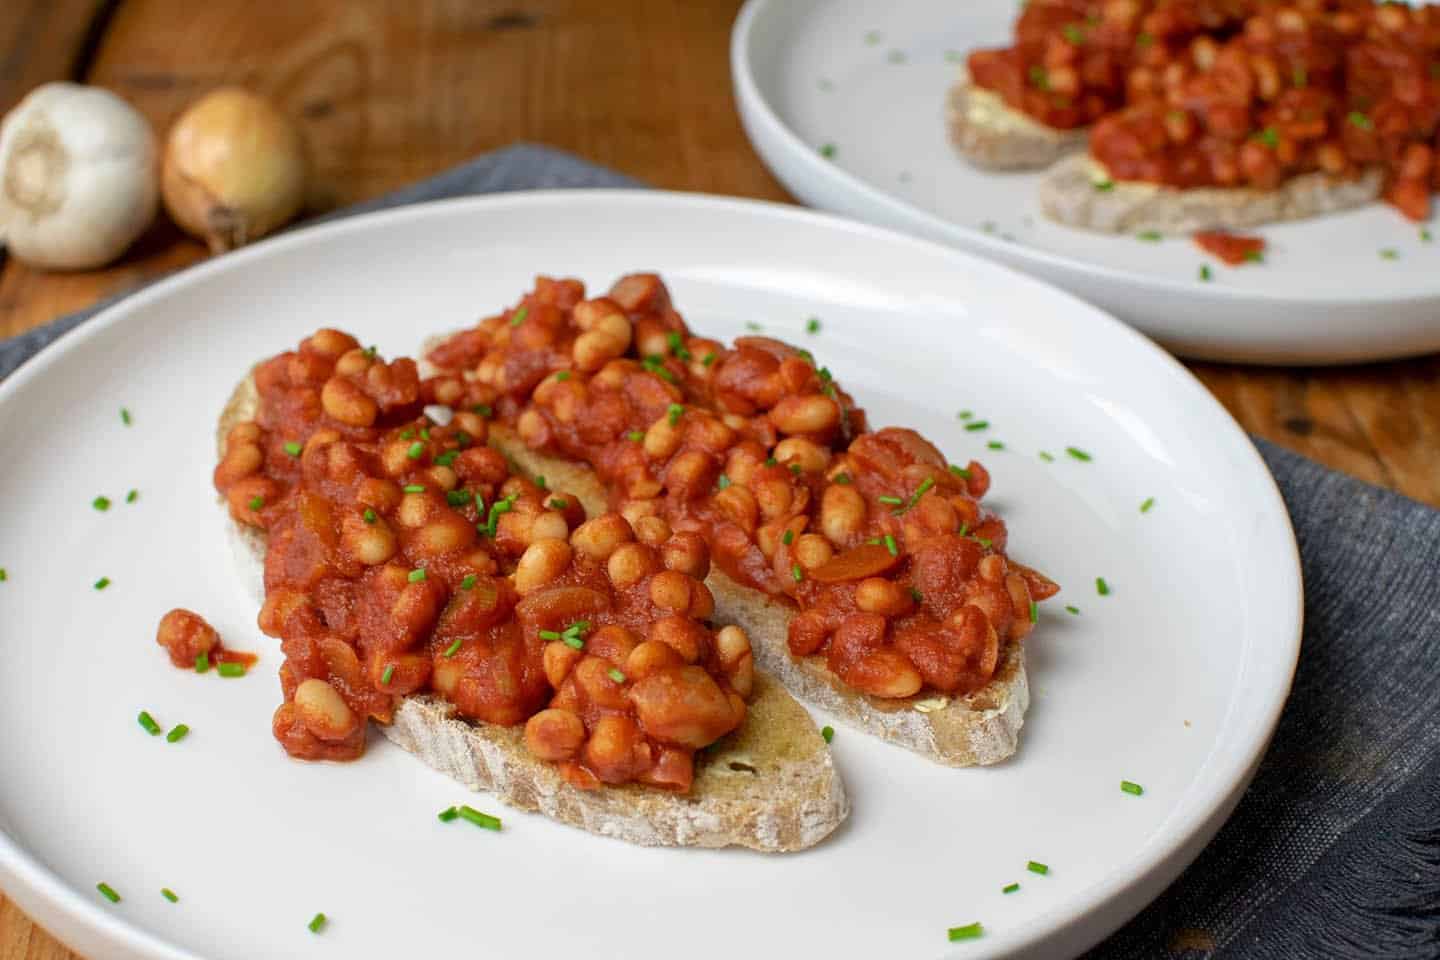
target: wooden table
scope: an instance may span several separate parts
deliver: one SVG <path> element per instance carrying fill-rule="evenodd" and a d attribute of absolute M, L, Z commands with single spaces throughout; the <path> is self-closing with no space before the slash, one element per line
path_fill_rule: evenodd
<path fill-rule="evenodd" d="M 8 111 L 34 84 L 67 78 L 105 86 L 131 101 L 162 133 L 188 102 L 221 83 L 239 83 L 270 95 L 303 123 L 318 170 L 309 208 L 319 211 L 374 196 L 518 139 L 559 146 L 660 187 L 792 201 L 752 151 L 739 124 L 730 91 L 727 40 L 739 0 L 311 0 L 5 0 L 0 3 L 0 111 Z M 1440 358 L 1341 369 L 1252 369 L 1214 364 L 1190 366 L 1246 429 L 1360 477 L 1440 506 Z M 45 274 L 8 260 L 0 273 L 0 336 L 14 334 L 206 255 L 202 247 L 161 222 L 118 265 L 86 274 Z M 0 960 L 68 960 L 75 957 L 0 897 Z"/>

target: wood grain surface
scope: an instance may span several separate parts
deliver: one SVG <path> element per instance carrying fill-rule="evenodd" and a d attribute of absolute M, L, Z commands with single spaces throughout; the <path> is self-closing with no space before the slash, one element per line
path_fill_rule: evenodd
<path fill-rule="evenodd" d="M 740 0 L 276 0 L 0 0 L 0 109 L 7 110 L 40 81 L 71 79 L 105 86 L 131 101 L 161 133 L 186 104 L 218 84 L 239 83 L 272 96 L 304 126 L 317 173 L 308 208 L 317 212 L 379 194 L 517 140 L 553 144 L 661 187 L 791 201 L 747 144 L 729 91 L 728 36 Z M 1246 429 L 1348 473 L 1440 506 L 1440 360 L 1433 358 L 1336 370 L 1251 368 L 1195 363 L 1191 367 Z M 161 220 L 120 263 L 103 270 L 71 274 L 42 273 L 8 259 L 0 273 L 0 336 L 12 335 L 205 256 L 204 248 Z M 0 898 L 0 960 L 68 960 L 75 957 Z"/>

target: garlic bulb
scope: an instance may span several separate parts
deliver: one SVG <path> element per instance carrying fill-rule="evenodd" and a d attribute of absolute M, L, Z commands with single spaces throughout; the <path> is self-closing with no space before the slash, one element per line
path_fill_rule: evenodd
<path fill-rule="evenodd" d="M 0 122 L 0 235 L 12 255 L 33 266 L 56 269 L 96 268 L 117 258 L 150 225 L 156 210 L 156 140 L 146 120 L 122 99 L 106 90 L 67 83 L 48 83 L 33 90 Z"/>
<path fill-rule="evenodd" d="M 304 196 L 306 169 L 305 147 L 299 129 L 265 99 L 239 88 L 222 88 L 203 97 L 180 116 L 167 137 L 160 186 L 167 211 L 184 230 L 206 240 L 213 252 L 223 252 L 260 238 L 282 225 L 300 211 Z"/>

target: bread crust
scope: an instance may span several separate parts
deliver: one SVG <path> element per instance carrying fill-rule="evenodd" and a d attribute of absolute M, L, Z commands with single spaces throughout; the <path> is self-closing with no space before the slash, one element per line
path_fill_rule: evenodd
<path fill-rule="evenodd" d="M 1040 170 L 1083 148 L 1087 140 L 1087 130 L 1062 130 L 1046 126 L 1005 103 L 999 95 L 974 85 L 967 71 L 962 67 L 957 81 L 948 92 L 946 109 L 947 128 L 952 145 L 973 165 L 989 170 L 1008 171 Z"/>
<path fill-rule="evenodd" d="M 1380 198 L 1383 176 L 1378 168 L 1364 171 L 1358 178 L 1346 180 L 1315 172 L 1292 178 L 1273 190 L 1246 188 L 1201 188 L 1183 189 L 1133 181 L 1113 181 L 1104 167 L 1085 154 L 1062 159 L 1042 177 L 1039 196 L 1042 209 L 1048 218 L 1069 226 L 1105 233 L 1157 232 L 1178 234 L 1217 229 L 1240 230 L 1360 207 Z M 1096 189 L 1097 182 L 1113 184 L 1103 189 Z"/>
<path fill-rule="evenodd" d="M 948 766 L 988 765 L 1001 761 L 1014 754 L 1030 699 L 1022 644 L 1004 643 L 994 677 L 985 687 L 964 697 L 933 695 L 890 700 L 863 695 L 844 683 L 830 671 L 822 657 L 793 658 L 788 650 L 788 625 L 796 610 L 792 604 L 736 582 L 714 567 L 706 581 L 715 599 L 717 620 L 736 624 L 747 630 L 758 667 L 773 674 L 797 699 L 831 712 L 847 723 Z M 531 451 L 508 426 L 492 423 L 489 443 L 528 473 L 545 475 L 550 486 L 579 498 L 589 514 L 606 510 L 607 494 L 590 467 Z"/>
<path fill-rule="evenodd" d="M 827 746 L 808 713 L 774 680 L 758 671 L 743 727 L 697 754 L 693 787 L 684 795 L 633 784 L 583 791 L 563 779 L 555 766 L 533 757 L 524 745 L 522 728 L 470 723 L 456 716 L 453 706 L 434 696 L 410 696 L 401 701 L 392 723 L 380 727 L 385 737 L 433 768 L 473 790 L 490 792 L 510 806 L 533 811 L 597 834 L 647 846 L 744 847 L 764 852 L 793 852 L 813 846 L 834 831 L 849 815 L 849 801 Z M 237 572 L 258 605 L 264 601 L 263 574 L 266 541 L 263 531 L 234 522 L 226 516 Z M 235 424 L 255 417 L 259 399 L 251 373 L 235 388 L 220 417 L 217 430 L 217 456 L 223 456 L 226 436 Z"/>

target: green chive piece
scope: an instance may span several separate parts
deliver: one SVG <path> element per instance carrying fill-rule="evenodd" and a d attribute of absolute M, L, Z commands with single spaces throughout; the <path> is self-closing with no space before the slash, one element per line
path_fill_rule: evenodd
<path fill-rule="evenodd" d="M 548 641 L 557 641 L 562 638 L 562 634 L 557 631 L 545 630 L 543 629 L 538 631 L 538 635 L 540 639 Z"/>
<path fill-rule="evenodd" d="M 782 543 L 786 545 L 791 544 L 794 538 L 794 531 L 787 529 L 782 537 Z"/>
<path fill-rule="evenodd" d="M 447 504 L 453 507 L 457 507 L 462 506 L 470 502 L 471 496 L 469 492 L 464 490 L 451 490 L 446 493 Z"/>
<path fill-rule="evenodd" d="M 477 578 L 474 574 L 465 576 L 460 585 L 460 589 L 468 591 L 474 587 Z"/>
<path fill-rule="evenodd" d="M 1030 622 L 1033 624 L 1038 623 L 1039 613 L 1038 603 L 1033 600 L 1030 601 L 1029 610 Z"/>
<path fill-rule="evenodd" d="M 362 516 L 363 521 L 368 525 L 374 525 L 377 521 L 377 515 L 372 508 L 366 508 Z"/>
<path fill-rule="evenodd" d="M 0 582 L 4 582 L 8 580 L 8 571 L 4 568 L 0 566 Z"/>
<path fill-rule="evenodd" d="M 132 425 L 133 420 L 130 411 L 126 408 L 122 407 L 120 410 L 120 417 L 124 425 L 128 426 Z"/>
<path fill-rule="evenodd" d="M 248 501 L 248 507 L 253 512 L 257 512 L 265 506 L 264 497 L 260 495 L 256 495 Z"/>
<path fill-rule="evenodd" d="M 395 668 L 393 664 L 388 664 L 382 674 L 381 681 L 381 686 L 387 686 L 390 684 L 393 677 Z"/>
<path fill-rule="evenodd" d="M 568 501 L 562 498 L 553 498 L 546 504 L 552 509 L 562 511 L 568 509 L 569 505 Z"/>
<path fill-rule="evenodd" d="M 92 507 L 96 510 L 102 512 L 107 511 L 111 505 L 111 501 L 106 497 L 102 495 L 95 498 L 92 502 Z"/>
<path fill-rule="evenodd" d="M 538 488 L 545 489 L 547 488 L 546 479 L 543 475 L 536 475 L 533 481 Z"/>
<path fill-rule="evenodd" d="M 407 578 L 410 583 L 414 583 L 424 581 L 426 578 L 426 572 L 424 568 L 417 568 L 409 572 Z"/>
<path fill-rule="evenodd" d="M 963 926 L 955 927 L 948 929 L 948 941 L 955 942 L 976 939 L 983 935 L 983 927 L 980 921 Z"/>
<path fill-rule="evenodd" d="M 490 417 L 493 413 L 493 408 L 488 404 L 481 403 L 473 406 L 471 411 L 482 417 Z"/>
<path fill-rule="evenodd" d="M 166 739 L 169 743 L 177 743 L 184 739 L 190 731 L 188 725 L 182 723 L 177 725 L 167 734 Z"/>
<path fill-rule="evenodd" d="M 1020 884 L 1016 881 L 1002 887 L 1002 894 L 1009 894 L 1018 891 L 1020 888 Z"/>
<path fill-rule="evenodd" d="M 837 152 L 837 146 L 833 143 L 825 143 L 819 147 L 819 152 L 821 156 L 827 159 L 833 159 Z"/>
<path fill-rule="evenodd" d="M 909 589 L 909 593 L 914 603 L 918 605 L 923 603 L 924 599 L 922 592 L 912 586 Z"/>
<path fill-rule="evenodd" d="M 827 744 L 832 742 L 835 732 L 832 726 L 827 725 L 821 728 L 821 736 Z"/>
<path fill-rule="evenodd" d="M 1427 228 L 1421 228 L 1419 232 L 1419 236 L 1422 242 L 1429 243 L 1433 241 L 1433 236 L 1431 230 Z"/>
<path fill-rule="evenodd" d="M 1159 231 L 1151 230 L 1147 230 L 1137 234 L 1137 239 L 1143 242 L 1157 243 L 1163 240 L 1163 235 Z"/>
<path fill-rule="evenodd" d="M 567 382 L 571 375 L 569 371 L 562 370 L 557 372 L 554 379 L 558 382 Z"/>
<path fill-rule="evenodd" d="M 1004 446 L 1003 442 L 996 440 L 992 440 L 987 443 L 987 448 L 994 450 L 1003 450 Z"/>
<path fill-rule="evenodd" d="M 607 672 L 607 676 L 614 682 L 618 684 L 622 684 L 626 682 L 626 677 L 624 673 L 617 669 L 612 667 Z"/>
<path fill-rule="evenodd" d="M 638 442 L 642 441 L 644 437 L 644 433 L 639 430 L 632 430 L 625 435 L 627 439 L 633 442 Z"/>
<path fill-rule="evenodd" d="M 804 578 L 804 574 L 802 569 L 798 563 L 792 564 L 791 576 L 796 583 L 802 582 Z"/>
<path fill-rule="evenodd" d="M 973 412 L 967 409 L 964 409 L 958 412 L 957 417 L 962 420 L 970 420 L 973 416 Z"/>
<path fill-rule="evenodd" d="M 523 323 L 528 314 L 528 305 L 522 305 L 512 316 L 509 322 L 511 327 L 516 327 Z"/>
<path fill-rule="evenodd" d="M 465 804 L 458 809 L 460 817 L 482 828 L 500 832 L 502 825 L 500 818 L 481 812 Z"/>
<path fill-rule="evenodd" d="M 1111 591 L 1109 585 L 1103 577 L 1097 577 L 1095 581 L 1097 592 L 1100 596 L 1105 596 L 1109 595 Z"/>
<path fill-rule="evenodd" d="M 438 466 L 450 466 L 459 455 L 458 449 L 445 452 L 434 458 L 433 462 Z"/>
<path fill-rule="evenodd" d="M 1079 608 L 1073 605 L 1066 605 L 1065 610 L 1072 615 L 1079 615 L 1080 613 Z"/>
<path fill-rule="evenodd" d="M 580 650 L 584 650 L 584 641 L 579 636 L 566 634 L 560 638 L 563 643 L 573 649 Z"/>
<path fill-rule="evenodd" d="M 798 475 L 802 473 L 802 469 L 799 463 L 791 462 L 787 464 L 788 468 L 792 474 Z"/>
<path fill-rule="evenodd" d="M 722 473 L 718 478 L 716 485 L 718 490 L 723 490 L 728 488 L 732 482 L 728 476 L 728 475 Z"/>
<path fill-rule="evenodd" d="M 972 475 L 971 471 L 967 468 L 963 468 L 957 465 L 952 464 L 948 466 L 951 473 L 964 479 L 971 479 Z"/>
<path fill-rule="evenodd" d="M 813 317 L 808 318 L 806 324 L 806 331 L 811 334 L 818 334 L 821 329 L 821 322 L 818 317 L 811 316 Z"/>
<path fill-rule="evenodd" d="M 108 883 L 102 882 L 95 885 L 100 894 L 113 904 L 121 902 L 121 897 Z"/>
<path fill-rule="evenodd" d="M 876 498 L 880 502 L 889 505 L 899 505 L 904 503 L 903 499 L 899 497 L 891 495 L 881 495 Z"/>
<path fill-rule="evenodd" d="M 459 651 L 463 644 L 463 637 L 455 639 L 449 647 L 444 651 L 443 655 L 448 658 L 451 658 Z"/>
<path fill-rule="evenodd" d="M 111 584 L 110 578 L 103 576 L 93 584 L 94 588 L 96 591 L 103 590 Z"/>
<path fill-rule="evenodd" d="M 989 427 L 988 421 L 982 420 L 968 422 L 964 425 L 964 429 L 971 432 L 984 430 Z"/>
<path fill-rule="evenodd" d="M 314 916 L 307 926 L 310 932 L 318 935 L 323 930 L 328 923 L 328 919 L 324 913 L 320 912 Z"/>
<path fill-rule="evenodd" d="M 1393 248 L 1380 249 L 1379 254 L 1382 259 L 1391 260 L 1398 260 L 1400 256 L 1399 251 Z"/>
<path fill-rule="evenodd" d="M 1050 867 L 1046 864 L 1031 860 L 1027 864 L 1027 870 L 1038 875 L 1048 875 Z"/>
<path fill-rule="evenodd" d="M 1347 118 L 1349 123 L 1358 128 L 1367 131 L 1373 129 L 1373 121 L 1365 114 L 1358 111 L 1353 111 L 1349 113 Z"/>
<path fill-rule="evenodd" d="M 459 811 L 456 807 L 451 806 L 438 814 L 438 819 L 442 822 L 452 822 L 460 817 Z"/>
<path fill-rule="evenodd" d="M 667 417 L 671 426 L 675 426 L 679 421 L 684 412 L 683 404 L 672 403 L 667 406 Z"/>
<path fill-rule="evenodd" d="M 1066 447 L 1066 453 L 1073 458 L 1082 462 L 1089 462 L 1093 460 L 1092 455 L 1081 449 L 1074 447 Z"/>
<path fill-rule="evenodd" d="M 1149 497 L 1142 502 L 1139 507 L 1139 510 L 1142 514 L 1147 513 L 1152 509 L 1156 502 L 1154 497 Z"/>
<path fill-rule="evenodd" d="M 1199 269 L 1199 279 L 1204 282 L 1210 282 L 1213 278 L 1213 273 L 1210 266 L 1203 263 Z"/>
<path fill-rule="evenodd" d="M 246 676 L 247 669 L 243 664 L 230 662 L 221 662 L 216 668 L 219 675 L 225 678 L 240 678 Z"/>
<path fill-rule="evenodd" d="M 284 451 L 291 456 L 296 457 L 300 456 L 303 450 L 302 445 L 297 442 L 291 441 L 285 443 L 283 446 Z"/>
<path fill-rule="evenodd" d="M 716 353 L 710 352 L 701 360 L 704 367 L 711 367 L 718 358 Z"/>
<path fill-rule="evenodd" d="M 404 493 L 424 493 L 426 489 L 423 484 L 409 484 L 402 488 Z"/>
<path fill-rule="evenodd" d="M 148 711 L 141 710 L 138 715 L 137 719 L 140 726 L 148 733 L 152 736 L 158 735 L 162 732 L 161 728 Z"/>
<path fill-rule="evenodd" d="M 428 427 L 424 427 L 420 429 L 419 434 L 422 440 L 429 441 L 431 437 Z"/>
<path fill-rule="evenodd" d="M 195 672 L 202 674 L 208 672 L 210 668 L 210 663 L 208 653 L 202 652 L 195 657 Z"/>
<path fill-rule="evenodd" d="M 884 545 L 889 553 L 893 556 L 898 556 L 898 547 L 895 538 L 889 534 L 885 534 L 883 538 Z"/>
<path fill-rule="evenodd" d="M 1142 786 L 1131 781 L 1126 780 L 1122 780 L 1120 784 L 1120 789 L 1124 792 L 1136 796 L 1140 796 L 1145 792 Z"/>
<path fill-rule="evenodd" d="M 1264 263 L 1264 256 L 1263 252 L 1255 250 L 1245 252 L 1244 257 L 1245 262 Z"/>
<path fill-rule="evenodd" d="M 839 485 L 847 485 L 851 483 L 852 479 L 848 473 L 844 472 L 839 472 L 832 478 L 832 482 Z"/>
<path fill-rule="evenodd" d="M 405 440 L 411 440 L 416 436 L 414 428 L 405 428 L 399 435 L 400 439 Z"/>
<path fill-rule="evenodd" d="M 1115 186 L 1115 181 L 1108 179 L 1100 181 L 1096 181 L 1092 183 L 1093 189 L 1098 192 L 1109 192 L 1113 190 Z"/>
<path fill-rule="evenodd" d="M 482 494 L 477 491 L 474 495 L 474 501 L 477 511 L 480 515 L 484 515 L 486 511 L 484 500 Z"/>
<path fill-rule="evenodd" d="M 416 460 L 420 459 L 424 454 L 425 450 L 425 446 L 423 442 L 417 441 L 410 445 L 407 451 L 407 455 L 409 459 Z"/>
<path fill-rule="evenodd" d="M 1045 462 L 1054 462 L 1055 459 L 1053 455 L 1043 450 L 1038 453 L 1040 459 Z"/>
<path fill-rule="evenodd" d="M 178 895 L 168 888 L 162 888 L 160 891 L 161 895 L 168 901 L 173 904 L 178 903 L 179 899 Z"/>
<path fill-rule="evenodd" d="M 993 541 L 989 538 L 975 537 L 974 540 L 987 550 L 992 546 Z"/>

